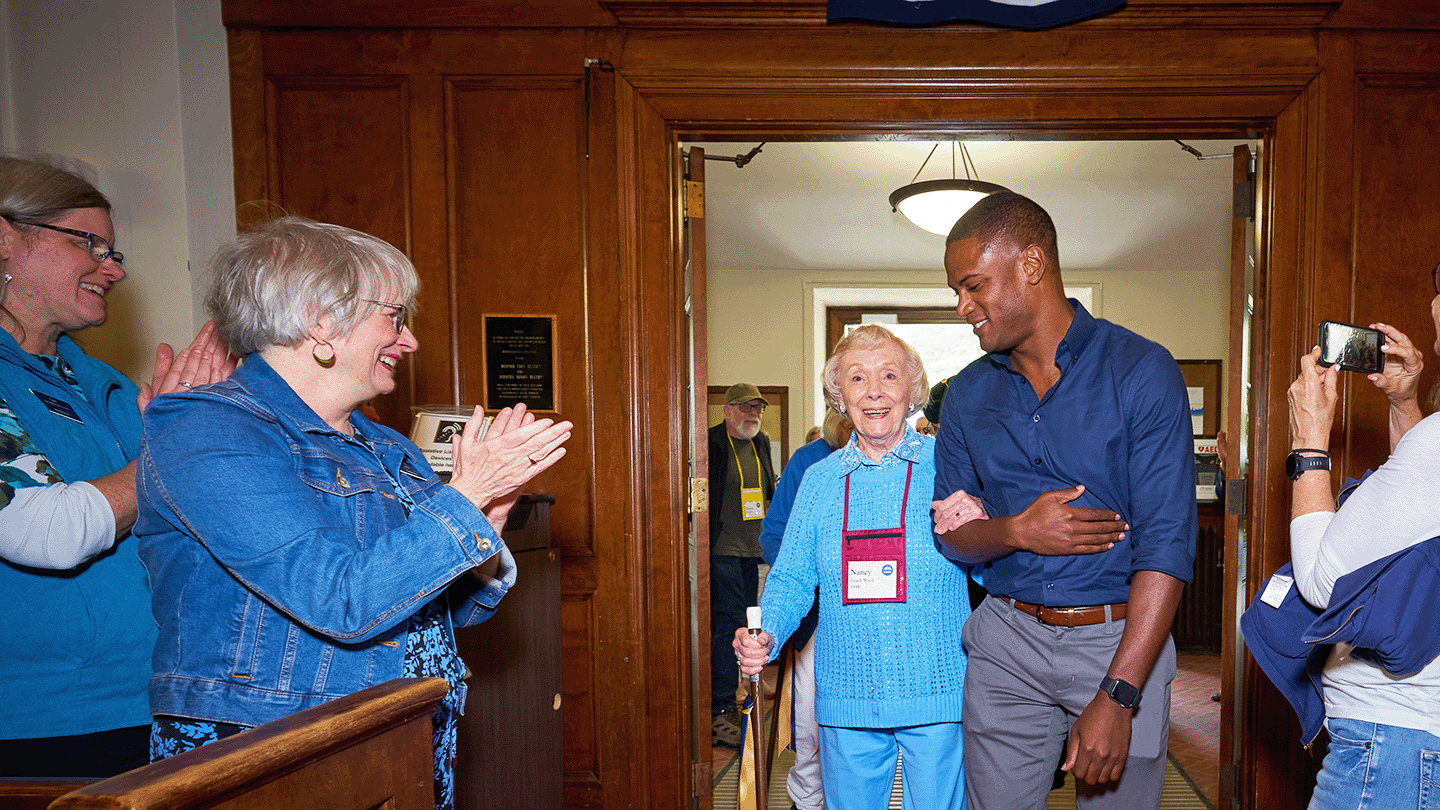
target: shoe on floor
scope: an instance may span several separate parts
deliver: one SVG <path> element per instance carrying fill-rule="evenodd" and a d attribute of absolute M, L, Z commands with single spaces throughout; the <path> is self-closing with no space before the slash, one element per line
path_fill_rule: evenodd
<path fill-rule="evenodd" d="M 734 748 L 738 748 L 741 740 L 741 731 L 738 710 L 733 708 L 712 718 L 712 745 Z"/>

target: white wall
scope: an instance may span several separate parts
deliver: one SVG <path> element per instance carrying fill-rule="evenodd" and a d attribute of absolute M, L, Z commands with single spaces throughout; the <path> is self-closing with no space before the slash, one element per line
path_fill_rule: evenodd
<path fill-rule="evenodd" d="M 0 0 L 0 145 L 5 153 L 41 152 L 71 156 L 95 168 L 98 187 L 112 200 L 117 247 L 125 254 L 128 279 L 109 296 L 107 323 L 75 335 L 88 351 L 136 379 L 149 379 L 155 345 L 162 340 L 183 348 L 204 320 L 197 300 L 203 295 L 205 266 L 218 245 L 235 234 L 227 58 L 218 0 Z"/>
<path fill-rule="evenodd" d="M 807 374 L 809 302 L 805 300 L 805 284 L 910 286 L 919 283 L 944 289 L 943 271 L 833 271 L 777 270 L 763 273 L 714 267 L 708 269 L 708 371 L 710 385 L 728 385 L 741 380 L 758 385 L 786 385 L 791 391 L 790 447 L 798 449 L 819 405 L 819 373 Z M 1228 268 L 1211 271 L 1064 271 L 1065 283 L 1100 283 L 1101 316 L 1164 345 L 1177 359 L 1226 359 L 1228 331 Z"/>

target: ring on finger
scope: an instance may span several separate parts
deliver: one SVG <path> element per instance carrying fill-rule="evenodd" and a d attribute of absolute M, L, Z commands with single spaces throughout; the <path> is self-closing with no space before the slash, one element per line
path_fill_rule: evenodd
<path fill-rule="evenodd" d="M 193 383 L 188 381 L 179 381 L 178 384 L 184 387 L 189 388 L 193 387 Z"/>

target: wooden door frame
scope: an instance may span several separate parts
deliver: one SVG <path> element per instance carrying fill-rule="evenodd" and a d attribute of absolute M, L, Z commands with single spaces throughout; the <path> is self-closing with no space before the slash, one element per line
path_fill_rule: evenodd
<path fill-rule="evenodd" d="M 665 119 L 665 131 L 658 141 L 620 117 L 620 139 L 636 151 L 620 155 L 642 174 L 657 175 L 683 140 L 793 140 L 911 136 L 927 138 L 965 136 L 1109 138 L 1236 137 L 1262 140 L 1267 166 L 1260 172 L 1263 225 L 1256 248 L 1263 261 L 1256 283 L 1252 373 L 1254 392 L 1251 474 L 1247 521 L 1251 544 L 1246 575 L 1247 589 L 1289 556 L 1282 495 L 1266 484 L 1272 463 L 1278 469 L 1287 445 L 1285 420 L 1268 418 L 1266 403 L 1283 403 L 1291 367 L 1283 358 L 1298 357 L 1305 337 L 1299 324 L 1310 322 L 1308 297 L 1293 293 L 1314 277 L 1317 252 L 1304 238 L 1311 231 L 1322 134 L 1312 76 L 1286 75 L 1284 88 L 1270 83 L 1251 92 L 1238 80 L 1217 94 L 1213 88 L 1140 83 L 1141 104 L 1132 96 L 1117 98 L 1098 89 L 1085 103 L 1093 106 L 1094 118 L 1040 117 L 1047 94 L 1073 102 L 1074 87 L 1038 88 L 1032 80 L 975 87 L 931 88 L 922 102 L 906 97 L 906 81 L 897 75 L 887 99 L 883 83 L 867 85 L 864 100 L 826 81 L 797 79 L 780 88 L 767 83 L 692 81 L 671 76 L 652 82 L 617 65 L 617 72 L 633 85 L 637 101 Z M 1242 714 L 1246 721 L 1233 740 L 1243 767 L 1236 786 L 1239 807 L 1298 807 L 1303 786 L 1287 785 L 1297 766 L 1294 754 L 1263 748 L 1257 730 L 1292 725 L 1287 705 L 1264 693 L 1270 686 L 1249 661 Z M 641 229 L 620 232 L 619 243 L 635 246 L 630 277 L 674 290 L 684 270 L 674 262 L 679 220 L 667 235 Z M 677 302 L 652 300 L 642 322 L 650 333 L 639 340 L 641 367 L 683 368 Z M 659 177 L 637 188 L 638 222 L 654 221 L 661 212 L 679 210 L 669 177 Z M 674 375 L 671 398 L 647 400 L 645 422 L 658 427 L 684 425 L 682 375 Z M 670 511 L 679 530 L 669 538 L 653 535 L 646 544 L 653 552 L 684 540 L 682 500 L 651 504 L 655 515 Z M 673 623 L 672 605 L 649 604 L 646 620 L 653 627 Z M 947 105 L 974 105 L 983 116 L 961 121 L 942 109 Z M 679 453 L 667 463 L 655 459 L 654 468 L 670 468 L 674 482 L 683 479 L 685 458 Z M 835 102 L 831 121 L 815 121 L 816 94 Z M 758 122 L 753 114 L 756 105 L 762 105 L 770 119 Z"/>

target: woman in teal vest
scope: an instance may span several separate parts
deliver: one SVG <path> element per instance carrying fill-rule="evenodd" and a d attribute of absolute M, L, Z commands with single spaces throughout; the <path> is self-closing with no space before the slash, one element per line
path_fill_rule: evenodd
<path fill-rule="evenodd" d="M 128 533 L 136 515 L 135 460 L 140 434 L 140 410 L 155 395 L 225 378 L 229 372 L 228 349 L 209 325 L 178 357 L 164 345 L 157 351 L 155 379 L 139 388 L 110 366 L 87 356 L 68 334 L 106 320 L 106 296 L 125 276 L 106 197 L 75 173 L 38 161 L 0 157 L 0 448 L 0 600 L 6 617 L 0 627 L 0 683 L 5 685 L 7 709 L 0 713 L 0 776 L 108 776 L 146 763 L 150 720 L 146 691 L 155 636 L 146 577 Z"/>

